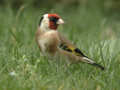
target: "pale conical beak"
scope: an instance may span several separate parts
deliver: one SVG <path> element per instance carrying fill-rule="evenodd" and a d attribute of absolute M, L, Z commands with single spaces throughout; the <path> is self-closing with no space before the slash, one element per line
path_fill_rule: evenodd
<path fill-rule="evenodd" d="M 57 22 L 57 24 L 64 24 L 64 21 L 60 18 Z"/>

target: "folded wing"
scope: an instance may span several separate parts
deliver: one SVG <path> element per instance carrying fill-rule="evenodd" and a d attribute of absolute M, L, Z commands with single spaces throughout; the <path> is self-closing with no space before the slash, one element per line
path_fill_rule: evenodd
<path fill-rule="evenodd" d="M 100 69 L 104 70 L 104 67 L 96 63 L 92 60 L 82 53 L 80 49 L 75 47 L 72 43 L 63 36 L 60 35 L 60 32 L 59 35 L 61 41 L 59 46 L 60 50 L 60 52 L 64 54 L 65 55 L 66 55 L 71 58 L 75 60 L 72 61 L 79 61 L 87 63 L 100 68 Z"/>

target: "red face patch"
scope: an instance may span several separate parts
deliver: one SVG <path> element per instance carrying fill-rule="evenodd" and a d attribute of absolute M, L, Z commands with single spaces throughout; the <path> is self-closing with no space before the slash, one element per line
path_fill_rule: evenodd
<path fill-rule="evenodd" d="M 59 16 L 56 14 L 48 14 L 49 22 L 49 28 L 55 30 L 56 30 L 58 26 L 57 22 L 60 17 L 61 16 Z"/>
<path fill-rule="evenodd" d="M 48 18 L 53 17 L 60 18 L 60 16 L 56 14 L 48 14 Z"/>

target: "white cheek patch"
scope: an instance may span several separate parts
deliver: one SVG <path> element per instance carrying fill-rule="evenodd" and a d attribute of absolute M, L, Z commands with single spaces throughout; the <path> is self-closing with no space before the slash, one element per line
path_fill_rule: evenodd
<path fill-rule="evenodd" d="M 43 23 L 47 25 L 48 27 L 49 23 L 48 14 L 45 14 L 44 17 Z"/>
<path fill-rule="evenodd" d="M 48 14 L 45 14 L 44 16 L 43 23 L 45 24 L 49 24 Z"/>
<path fill-rule="evenodd" d="M 43 16 L 44 18 L 41 23 L 41 27 L 40 25 L 41 30 L 44 30 L 45 31 L 49 29 L 49 23 L 48 14 L 46 14 Z"/>

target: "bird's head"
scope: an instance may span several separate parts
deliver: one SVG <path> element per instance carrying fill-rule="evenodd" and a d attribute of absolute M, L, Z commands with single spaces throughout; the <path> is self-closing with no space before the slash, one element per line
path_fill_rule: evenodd
<path fill-rule="evenodd" d="M 59 27 L 57 26 L 64 23 L 64 22 L 59 15 L 55 14 L 44 14 L 41 18 L 39 23 L 39 27 L 44 30 L 46 31 L 51 30 L 55 30 Z"/>

